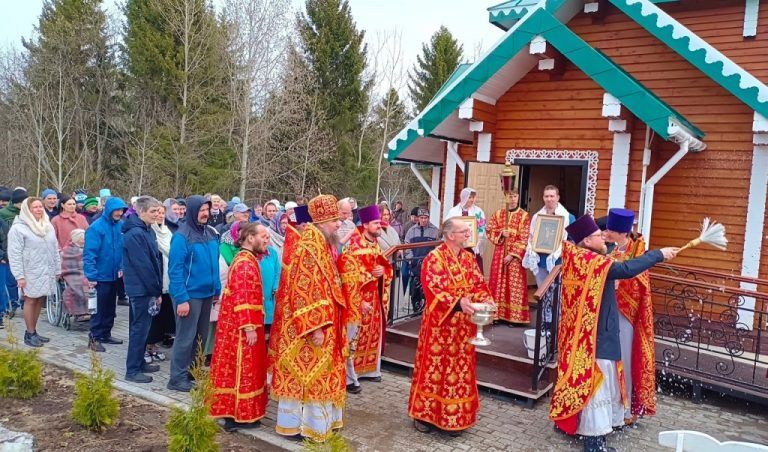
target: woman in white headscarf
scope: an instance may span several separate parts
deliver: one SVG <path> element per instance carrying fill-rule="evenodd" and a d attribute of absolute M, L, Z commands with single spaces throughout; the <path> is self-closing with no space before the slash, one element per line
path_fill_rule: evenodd
<path fill-rule="evenodd" d="M 164 353 L 160 352 L 157 345 L 175 334 L 175 315 L 171 298 L 168 292 L 169 284 L 168 268 L 171 238 L 173 233 L 168 224 L 177 225 L 178 217 L 168 207 L 173 208 L 173 199 L 169 198 L 159 210 L 158 215 L 155 222 L 150 225 L 155 234 L 158 248 L 162 257 L 163 280 L 162 299 L 158 314 L 152 317 L 151 324 L 147 339 L 147 349 L 145 355 L 145 363 L 154 360 L 163 361 L 167 358 Z"/>
<path fill-rule="evenodd" d="M 57 291 L 57 280 L 61 273 L 61 259 L 55 232 L 40 198 L 31 197 L 24 200 L 19 214 L 14 221 L 8 235 L 8 263 L 24 299 L 23 313 L 26 326 L 24 341 L 27 346 L 40 347 L 50 340 L 37 333 L 36 326 L 43 305 L 47 296 Z"/>
<path fill-rule="evenodd" d="M 476 205 L 477 192 L 472 188 L 467 187 L 462 190 L 460 194 L 460 203 L 450 209 L 447 218 L 466 216 L 471 216 L 476 218 L 477 222 L 477 234 L 478 240 L 477 245 L 471 249 L 475 254 L 481 273 L 483 272 L 483 266 L 482 255 L 484 250 L 486 237 L 485 231 L 486 229 L 486 217 L 484 211 Z"/>

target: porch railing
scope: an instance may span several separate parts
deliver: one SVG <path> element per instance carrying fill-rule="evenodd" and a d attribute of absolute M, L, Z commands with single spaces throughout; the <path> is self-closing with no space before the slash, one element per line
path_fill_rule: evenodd
<path fill-rule="evenodd" d="M 658 370 L 729 390 L 737 390 L 759 398 L 768 398 L 768 345 L 764 339 L 768 314 L 768 281 L 682 266 L 665 264 L 652 269 L 651 287 L 655 311 L 656 358 Z M 759 290 L 745 290 L 740 287 L 740 283 L 748 283 Z"/>
<path fill-rule="evenodd" d="M 390 305 L 388 321 L 389 327 L 421 315 L 424 307 L 424 298 L 420 280 L 420 272 L 421 264 L 428 251 L 440 245 L 442 241 L 431 241 L 409 244 L 398 245 L 387 250 L 387 255 L 393 257 L 392 262 L 395 274 L 390 287 Z"/>
<path fill-rule="evenodd" d="M 538 302 L 538 308 L 536 312 L 536 322 L 534 346 L 533 371 L 531 377 L 532 390 L 537 391 L 540 386 L 540 382 L 550 363 L 554 362 L 557 351 L 557 338 L 559 315 L 560 310 L 561 266 L 557 265 L 551 271 L 540 288 L 535 292 L 534 297 Z"/>

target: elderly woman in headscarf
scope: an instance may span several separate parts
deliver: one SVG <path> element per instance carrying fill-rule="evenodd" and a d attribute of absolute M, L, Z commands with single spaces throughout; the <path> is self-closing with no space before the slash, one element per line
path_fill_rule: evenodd
<path fill-rule="evenodd" d="M 447 218 L 458 217 L 475 217 L 477 222 L 477 234 L 478 240 L 476 246 L 472 248 L 479 266 L 482 274 L 483 270 L 483 264 L 482 255 L 484 250 L 485 240 L 486 216 L 482 209 L 476 205 L 477 197 L 477 191 L 472 188 L 467 187 L 462 190 L 460 194 L 460 203 L 450 209 Z"/>
<path fill-rule="evenodd" d="M 86 290 L 87 284 L 83 270 L 83 248 L 85 240 L 85 229 L 76 228 L 71 231 L 69 243 L 61 251 L 62 269 L 61 275 L 66 284 L 63 293 L 63 306 L 65 311 L 70 315 L 74 316 L 77 321 L 85 321 L 89 319 L 87 301 L 87 295 Z"/>
<path fill-rule="evenodd" d="M 181 211 L 181 207 L 176 199 L 172 198 L 167 198 L 163 203 L 165 210 L 165 225 L 169 229 L 171 233 L 175 233 L 179 226 L 179 223 Z"/>
<path fill-rule="evenodd" d="M 158 350 L 158 344 L 163 342 L 168 345 L 175 332 L 175 312 L 169 292 L 169 286 L 170 282 L 168 274 L 170 247 L 171 240 L 173 233 L 169 227 L 168 210 L 164 205 L 170 201 L 176 202 L 170 197 L 159 210 L 156 222 L 150 225 L 155 234 L 158 249 L 162 257 L 163 285 L 160 309 L 157 315 L 152 317 L 150 328 L 147 339 L 147 349 L 145 355 L 145 362 L 150 362 L 154 360 L 162 361 L 166 360 L 166 355 Z"/>

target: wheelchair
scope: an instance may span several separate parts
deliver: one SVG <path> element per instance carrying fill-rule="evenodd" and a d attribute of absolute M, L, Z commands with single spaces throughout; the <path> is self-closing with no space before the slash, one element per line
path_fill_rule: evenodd
<path fill-rule="evenodd" d="M 72 329 L 75 324 L 75 316 L 68 313 L 64 307 L 64 291 L 66 287 L 66 282 L 63 280 L 58 280 L 56 286 L 56 292 L 47 296 L 46 301 L 46 311 L 48 323 L 55 327 L 61 326 L 68 331 Z"/>

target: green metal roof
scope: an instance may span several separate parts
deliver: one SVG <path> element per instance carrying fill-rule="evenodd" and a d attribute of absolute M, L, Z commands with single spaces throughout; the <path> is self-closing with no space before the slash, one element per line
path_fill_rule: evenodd
<path fill-rule="evenodd" d="M 427 136 L 457 108 L 495 74 L 537 35 L 541 35 L 600 86 L 615 97 L 634 114 L 646 123 L 660 136 L 667 140 L 669 120 L 673 118 L 688 128 L 700 138 L 704 134 L 606 56 L 593 48 L 551 14 L 548 8 L 543 8 L 539 5 L 511 28 L 501 40 L 480 60 L 463 70 L 461 74 L 444 86 L 430 104 L 389 144 L 388 160 L 392 161 L 418 138 Z"/>
<path fill-rule="evenodd" d="M 700 37 L 648 0 L 609 0 L 619 9 L 717 83 L 743 102 L 762 115 L 768 117 L 768 87 L 758 79 L 735 63 Z"/>
<path fill-rule="evenodd" d="M 438 90 L 430 101 L 430 103 L 435 99 L 440 96 L 445 89 L 454 81 L 460 77 L 471 65 L 470 63 L 460 63 L 445 82 Z"/>

